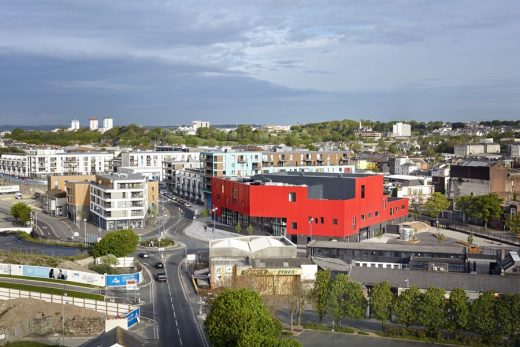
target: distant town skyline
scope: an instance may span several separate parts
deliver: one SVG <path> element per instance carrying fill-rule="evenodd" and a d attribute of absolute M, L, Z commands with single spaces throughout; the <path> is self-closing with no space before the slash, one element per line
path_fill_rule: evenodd
<path fill-rule="evenodd" d="M 114 117 L 114 126 L 135 123 L 147 126 L 190 124 L 192 120 L 201 119 L 216 124 L 292 124 L 344 119 L 443 121 L 512 120 L 520 118 L 520 74 L 516 66 L 520 53 L 517 39 L 520 35 L 520 3 L 506 0 L 498 2 L 476 1 L 439 2 L 435 1 L 336 1 L 291 3 L 278 1 L 209 3 L 181 3 L 174 1 L 131 2 L 122 0 L 81 2 L 60 0 L 51 2 L 30 0 L 23 2 L 3 2 L 0 6 L 3 19 L 0 23 L 0 70 L 3 76 L 0 91 L 0 124 L 25 125 L 54 124 L 67 127 L 71 119 L 85 119 L 92 115 Z"/>

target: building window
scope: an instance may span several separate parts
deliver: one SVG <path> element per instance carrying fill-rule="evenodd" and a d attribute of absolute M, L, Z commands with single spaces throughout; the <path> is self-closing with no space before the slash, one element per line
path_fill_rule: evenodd
<path fill-rule="evenodd" d="M 383 208 L 386 209 L 386 199 L 384 199 L 383 202 Z"/>
<path fill-rule="evenodd" d="M 324 217 L 320 217 L 320 223 L 323 224 L 324 224 Z"/>
<path fill-rule="evenodd" d="M 379 215 L 379 211 L 375 211 L 375 217 L 378 217 Z"/>
<path fill-rule="evenodd" d="M 225 189 L 223 184 L 222 186 L 221 184 L 221 193 L 224 193 L 225 192 L 224 188 Z"/>
<path fill-rule="evenodd" d="M 352 228 L 356 228 L 356 217 L 354 217 L 356 216 L 352 217 Z"/>
<path fill-rule="evenodd" d="M 365 214 L 362 214 L 361 216 L 361 220 L 364 221 L 365 219 Z"/>
<path fill-rule="evenodd" d="M 393 208 L 390 208 L 390 214 L 392 217 L 393 213 Z"/>
<path fill-rule="evenodd" d="M 368 216 L 369 219 L 372 218 L 372 213 L 369 213 Z"/>
<path fill-rule="evenodd" d="M 334 225 L 337 225 L 338 223 L 338 219 L 334 218 L 332 221 L 333 226 Z"/>
<path fill-rule="evenodd" d="M 296 193 L 294 192 L 290 192 L 289 195 L 289 202 L 296 202 Z"/>
<path fill-rule="evenodd" d="M 401 208 L 403 211 L 405 209 L 405 205 L 402 205 Z"/>
<path fill-rule="evenodd" d="M 232 191 L 232 200 L 233 204 L 236 204 L 237 200 L 237 191 L 238 190 L 234 189 Z"/>
<path fill-rule="evenodd" d="M 294 230 L 297 230 L 297 222 L 292 222 L 291 224 L 291 228 Z"/>
<path fill-rule="evenodd" d="M 364 199 L 365 197 L 365 185 L 361 185 L 361 199 Z"/>

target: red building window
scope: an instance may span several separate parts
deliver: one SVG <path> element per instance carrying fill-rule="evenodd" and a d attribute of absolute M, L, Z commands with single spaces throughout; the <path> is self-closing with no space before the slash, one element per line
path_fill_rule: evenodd
<path fill-rule="evenodd" d="M 296 202 L 296 193 L 294 192 L 290 192 L 289 195 L 288 200 L 289 198 L 289 202 Z"/>
<path fill-rule="evenodd" d="M 293 230 L 297 230 L 298 227 L 297 222 L 293 222 L 291 223 L 291 227 Z"/>
<path fill-rule="evenodd" d="M 338 223 L 338 219 L 334 218 L 332 221 L 333 226 L 334 225 L 337 225 Z"/>
<path fill-rule="evenodd" d="M 365 185 L 361 185 L 361 199 L 364 199 L 365 197 Z"/>

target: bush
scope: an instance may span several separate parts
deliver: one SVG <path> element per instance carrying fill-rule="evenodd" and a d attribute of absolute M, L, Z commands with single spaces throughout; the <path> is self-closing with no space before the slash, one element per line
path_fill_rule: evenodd
<path fill-rule="evenodd" d="M 151 239 L 145 240 L 141 240 L 138 244 L 142 247 L 157 247 L 158 245 L 158 238 L 153 238 Z M 161 242 L 160 243 L 161 247 L 167 247 L 175 245 L 175 241 L 172 240 L 167 238 L 161 238 Z M 153 246 L 149 246 L 151 245 L 151 242 L 153 242 Z"/>

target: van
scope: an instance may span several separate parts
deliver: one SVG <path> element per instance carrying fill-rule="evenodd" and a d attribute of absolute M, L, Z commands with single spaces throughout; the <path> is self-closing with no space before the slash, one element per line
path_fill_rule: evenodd
<path fill-rule="evenodd" d="M 18 193 L 15 193 L 15 199 L 22 199 L 22 194 L 20 192 L 16 192 Z"/>

